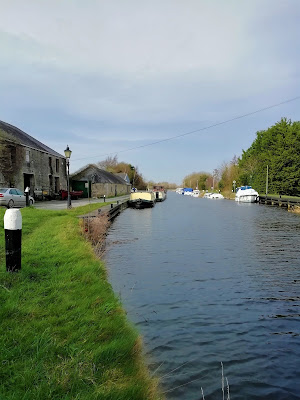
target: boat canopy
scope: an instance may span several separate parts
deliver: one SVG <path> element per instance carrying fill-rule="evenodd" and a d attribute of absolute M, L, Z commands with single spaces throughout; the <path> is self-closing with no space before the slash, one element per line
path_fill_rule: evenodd
<path fill-rule="evenodd" d="M 184 188 L 183 190 L 186 192 L 193 192 L 193 189 L 191 188 Z"/>
<path fill-rule="evenodd" d="M 243 190 L 252 189 L 252 186 L 251 186 L 245 185 L 247 186 L 242 186 L 237 188 L 237 190 Z"/>

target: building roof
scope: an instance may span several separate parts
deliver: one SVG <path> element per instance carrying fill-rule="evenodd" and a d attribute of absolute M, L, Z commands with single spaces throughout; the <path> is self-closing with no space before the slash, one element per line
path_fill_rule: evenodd
<path fill-rule="evenodd" d="M 93 164 L 88 164 L 82 168 L 71 175 L 71 179 L 74 181 L 90 181 L 93 183 L 102 183 L 125 184 L 129 185 L 124 179 L 114 174 L 99 168 L 97 165 Z"/>
<path fill-rule="evenodd" d="M 121 178 L 128 183 L 130 183 L 130 180 L 127 173 L 125 171 L 124 173 L 122 172 L 118 173 L 113 174 Z"/>
<path fill-rule="evenodd" d="M 56 157 L 65 158 L 65 157 L 37 140 L 20 129 L 3 121 L 0 120 L 0 130 L 3 130 L 8 136 L 8 140 L 10 136 L 12 140 L 12 141 L 31 148 L 48 153 Z"/>

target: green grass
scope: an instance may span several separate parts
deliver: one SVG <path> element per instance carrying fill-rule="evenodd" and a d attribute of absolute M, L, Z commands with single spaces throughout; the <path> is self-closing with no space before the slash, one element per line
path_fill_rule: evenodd
<path fill-rule="evenodd" d="M 295 196 L 281 195 L 281 196 L 278 194 L 270 194 L 270 192 L 267 196 L 275 199 L 279 199 L 281 198 L 283 200 L 296 201 L 300 201 L 300 197 Z M 261 196 L 266 196 L 266 194 L 261 193 Z"/>
<path fill-rule="evenodd" d="M 0 400 L 90 399 L 113 400 L 158 399 L 155 380 L 150 379 L 141 354 L 141 341 L 136 331 L 127 320 L 124 312 L 107 279 L 104 265 L 95 257 L 92 247 L 81 235 L 77 216 L 100 207 L 94 204 L 66 211 L 48 211 L 31 208 L 22 209 L 23 224 L 22 253 L 22 270 L 16 274 L 7 273 L 5 269 L 3 217 L 5 209 L 0 210 L 1 225 L 0 244 Z"/>

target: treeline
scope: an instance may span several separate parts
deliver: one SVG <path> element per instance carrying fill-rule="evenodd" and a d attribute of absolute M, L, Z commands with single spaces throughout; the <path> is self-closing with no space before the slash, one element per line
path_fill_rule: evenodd
<path fill-rule="evenodd" d="M 147 185 L 149 189 L 153 188 L 154 185 L 158 185 L 162 186 L 166 189 L 176 189 L 178 185 L 175 183 L 171 183 L 163 181 L 164 182 L 156 182 L 151 180 L 147 182 Z"/>
<path fill-rule="evenodd" d="M 300 195 L 300 122 L 293 122 L 283 117 L 279 122 L 266 130 L 258 131 L 255 139 L 252 144 L 240 157 L 234 156 L 230 162 L 224 163 L 213 171 L 213 173 L 201 172 L 195 172 L 185 177 L 182 184 L 185 187 L 199 188 L 201 190 L 207 190 L 216 189 L 225 192 L 232 192 L 234 188 L 244 185 L 249 185 L 256 189 L 259 193 L 266 193 L 266 181 L 268 180 L 268 193 L 292 195 L 296 196 Z"/>
<path fill-rule="evenodd" d="M 135 187 L 140 190 L 144 190 L 147 188 L 147 184 L 144 179 L 142 175 L 139 171 L 139 168 L 123 161 L 119 162 L 117 156 L 112 157 L 108 157 L 104 160 L 97 163 L 100 168 L 112 173 L 126 173 L 130 179 L 130 183 Z"/>
<path fill-rule="evenodd" d="M 163 182 L 145 181 L 142 174 L 140 172 L 138 166 L 134 166 L 131 164 L 123 161 L 119 162 L 117 156 L 112 157 L 108 157 L 104 160 L 97 163 L 100 168 L 112 173 L 127 173 L 128 176 L 132 185 L 139 190 L 146 190 L 147 188 L 151 189 L 155 185 L 164 186 L 165 189 L 174 189 L 177 187 L 176 183 Z"/>
<path fill-rule="evenodd" d="M 256 189 L 259 193 L 265 193 L 266 189 L 267 171 L 268 169 L 268 193 L 292 195 L 300 195 L 300 122 L 292 122 L 283 117 L 282 120 L 266 130 L 256 132 L 256 138 L 248 149 L 242 153 L 241 158 L 234 157 L 232 161 L 221 166 L 218 170 L 218 187 L 222 190 L 232 190 L 233 186 L 233 181 L 236 181 L 236 186 L 246 185 L 250 185 Z"/>
<path fill-rule="evenodd" d="M 213 188 L 215 184 L 213 175 L 207 172 L 194 172 L 184 177 L 183 182 L 183 187 L 189 187 L 194 189 L 197 188 L 201 190 L 204 190 Z"/>

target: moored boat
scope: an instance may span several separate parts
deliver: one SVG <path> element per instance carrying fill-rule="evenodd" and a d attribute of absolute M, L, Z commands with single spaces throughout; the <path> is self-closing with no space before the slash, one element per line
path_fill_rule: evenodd
<path fill-rule="evenodd" d="M 200 190 L 196 189 L 194 191 L 193 189 L 192 196 L 193 197 L 199 197 L 200 193 Z"/>
<path fill-rule="evenodd" d="M 224 196 L 222 194 L 218 193 L 212 193 L 209 198 L 212 199 L 224 199 Z"/>
<path fill-rule="evenodd" d="M 183 192 L 182 193 L 183 195 L 187 195 L 191 196 L 193 192 L 193 189 L 191 188 L 183 188 Z"/>
<path fill-rule="evenodd" d="M 259 196 L 258 192 L 254 190 L 251 186 L 242 186 L 236 191 L 235 201 L 239 202 L 254 203 L 258 201 L 259 200 Z"/>
<path fill-rule="evenodd" d="M 151 191 L 138 191 L 130 194 L 130 198 L 128 202 L 129 207 L 141 209 L 144 208 L 150 208 L 154 206 L 155 204 L 155 196 L 153 192 Z"/>
<path fill-rule="evenodd" d="M 159 202 L 163 201 L 165 200 L 167 196 L 166 191 L 163 186 L 156 185 L 154 186 L 153 187 L 153 191 L 155 198 L 156 201 Z"/>

